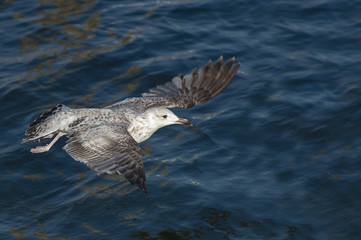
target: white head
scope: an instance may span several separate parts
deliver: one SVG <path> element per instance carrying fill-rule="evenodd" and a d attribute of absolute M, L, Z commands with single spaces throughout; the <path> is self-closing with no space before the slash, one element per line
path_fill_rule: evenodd
<path fill-rule="evenodd" d="M 158 129 L 169 125 L 176 124 L 182 124 L 188 126 L 192 125 L 190 121 L 186 119 L 177 117 L 173 112 L 167 109 L 163 108 L 151 108 L 145 112 L 147 120 L 148 120 L 150 125 L 155 127 Z"/>
<path fill-rule="evenodd" d="M 192 125 L 189 120 L 177 117 L 174 113 L 167 109 L 163 108 L 151 108 L 146 111 L 142 114 L 137 116 L 132 122 L 128 128 L 128 131 L 131 135 L 138 143 L 142 142 L 146 140 L 156 131 L 160 128 L 170 125 L 175 124 Z"/>

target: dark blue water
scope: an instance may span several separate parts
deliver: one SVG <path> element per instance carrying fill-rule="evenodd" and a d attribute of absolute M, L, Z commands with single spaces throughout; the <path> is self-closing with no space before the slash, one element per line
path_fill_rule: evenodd
<path fill-rule="evenodd" d="M 0 239 L 270 239 L 361 239 L 361 2 L 328 0 L 306 1 L 94 1 L 47 1 L 14 0 L 0 2 L 0 133 Z M 61 149 L 67 139 L 61 139 L 48 153 L 32 154 L 28 151 L 37 144 L 21 145 L 25 129 L 32 120 L 54 105 L 61 103 L 74 107 L 102 107 L 126 97 L 139 95 L 181 73 L 186 73 L 221 55 L 226 59 L 235 56 L 241 63 L 240 70 L 227 89 L 208 103 L 189 109 L 179 109 L 175 111 L 179 116 L 190 119 L 194 124 L 193 128 L 171 126 L 160 130 L 143 145 L 149 196 L 117 176 L 98 176 L 81 163 L 75 161 Z"/>

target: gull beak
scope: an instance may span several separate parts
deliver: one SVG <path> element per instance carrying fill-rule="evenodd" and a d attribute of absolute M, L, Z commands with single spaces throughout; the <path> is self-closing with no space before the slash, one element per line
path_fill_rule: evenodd
<path fill-rule="evenodd" d="M 185 125 L 186 126 L 193 126 L 191 122 L 187 119 L 181 118 L 179 118 L 176 122 L 176 123 Z"/>

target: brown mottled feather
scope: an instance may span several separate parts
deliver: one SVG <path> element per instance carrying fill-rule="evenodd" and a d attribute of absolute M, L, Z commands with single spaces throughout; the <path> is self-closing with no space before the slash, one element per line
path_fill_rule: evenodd
<path fill-rule="evenodd" d="M 189 108 L 195 106 L 193 105 L 201 104 L 213 98 L 225 89 L 234 77 L 239 68 L 240 63 L 234 64 L 234 57 L 223 64 L 223 57 L 220 57 L 217 61 L 213 63 L 210 61 L 198 71 L 198 69 L 194 69 L 189 75 L 180 75 L 172 79 L 171 81 L 153 88 L 147 93 L 143 93 L 141 98 L 129 98 L 109 106 L 106 108 L 115 109 L 130 106 L 134 106 L 139 110 L 145 111 L 144 110 L 155 107 L 164 107 L 169 108 L 176 107 Z"/>
<path fill-rule="evenodd" d="M 106 173 L 108 174 L 112 174 L 116 173 L 124 175 L 130 183 L 136 185 L 146 193 L 147 192 L 146 183 L 146 179 L 143 166 L 141 159 L 142 152 L 138 144 L 129 134 L 125 126 L 118 124 L 97 126 L 84 132 L 79 132 L 70 138 L 68 142 L 63 149 L 72 157 L 76 160 L 85 163 L 86 165 L 100 174 Z"/>
<path fill-rule="evenodd" d="M 139 142 L 144 141 L 133 137 L 135 132 L 144 133 L 144 128 L 150 129 L 146 122 L 140 127 L 128 129 L 134 118 L 146 112 L 152 108 L 169 108 L 176 107 L 189 108 L 195 105 L 203 103 L 213 98 L 225 89 L 234 77 L 240 65 L 239 63 L 234 64 L 234 57 L 223 64 L 223 56 L 213 63 L 210 61 L 199 70 L 195 68 L 189 75 L 179 75 L 168 82 L 151 89 L 148 93 L 143 93 L 142 97 L 134 98 L 129 98 L 102 109 L 72 109 L 60 104 L 43 114 L 31 124 L 25 133 L 27 137 L 23 141 L 25 142 L 52 136 L 56 133 L 68 134 L 69 140 L 63 149 L 76 160 L 84 163 L 99 174 L 105 173 L 110 174 L 118 173 L 124 175 L 131 184 L 135 184 L 146 193 L 147 192 L 146 181 L 143 164 L 141 160 L 141 150 L 135 139 Z M 145 139 L 151 136 L 152 131 Z"/>

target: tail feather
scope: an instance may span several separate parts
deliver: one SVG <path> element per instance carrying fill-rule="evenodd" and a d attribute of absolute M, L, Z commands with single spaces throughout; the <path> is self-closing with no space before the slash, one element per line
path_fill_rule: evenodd
<path fill-rule="evenodd" d="M 31 141 L 37 138 L 39 134 L 38 134 L 42 124 L 52 117 L 57 113 L 64 110 L 68 109 L 70 108 L 62 104 L 58 104 L 58 105 L 52 108 L 48 111 L 44 113 L 38 118 L 33 121 L 28 127 L 28 128 L 25 133 L 26 137 L 27 136 L 24 140 L 23 138 L 23 142 L 26 142 Z"/>

